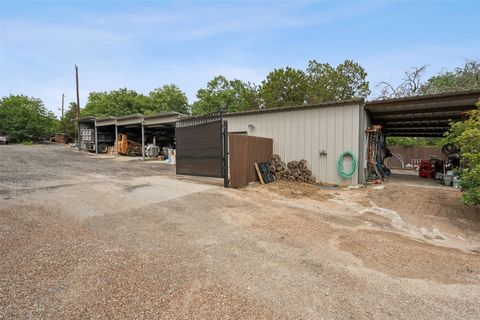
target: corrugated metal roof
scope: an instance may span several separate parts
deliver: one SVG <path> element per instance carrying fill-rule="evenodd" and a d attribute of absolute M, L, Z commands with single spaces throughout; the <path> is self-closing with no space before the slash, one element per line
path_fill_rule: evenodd
<path fill-rule="evenodd" d="M 424 100 L 428 100 L 434 98 L 453 98 L 459 96 L 472 95 L 480 95 L 480 89 L 475 89 L 473 90 L 460 90 L 444 92 L 435 94 L 431 94 L 411 96 L 398 98 L 393 98 L 381 99 L 371 100 L 366 102 L 366 107 L 381 104 L 408 102 L 416 101 L 420 102 Z"/>
<path fill-rule="evenodd" d="M 448 130 L 450 121 L 454 121 L 461 120 L 469 110 L 475 109 L 475 104 L 480 98 L 480 90 L 464 90 L 459 91 L 436 94 L 390 99 L 371 101 L 366 103 L 365 107 L 370 116 L 372 123 L 383 125 L 385 134 L 392 136 L 428 136 L 437 137 L 442 136 Z"/>
<path fill-rule="evenodd" d="M 224 113 L 223 116 L 224 118 L 239 116 L 254 114 L 263 113 L 269 113 L 284 112 L 301 110 L 337 106 L 342 106 L 352 104 L 359 104 L 364 103 L 364 99 L 360 98 L 351 99 L 339 101 L 332 101 L 313 104 L 306 104 L 284 107 L 273 108 L 263 109 L 259 109 L 243 111 L 228 113 Z M 210 115 L 191 116 L 180 119 L 183 121 L 186 120 L 192 120 L 197 118 L 201 118 Z"/>
<path fill-rule="evenodd" d="M 103 117 L 101 118 L 89 117 L 90 121 L 97 121 L 97 123 L 101 123 L 109 125 L 113 124 L 117 122 L 121 124 L 125 123 L 129 124 L 142 123 L 146 118 L 150 123 L 154 119 L 159 119 L 169 117 L 179 117 L 177 118 L 186 117 L 184 114 L 176 112 L 164 112 L 145 116 L 140 114 L 127 115 L 123 116 L 115 117 Z"/>

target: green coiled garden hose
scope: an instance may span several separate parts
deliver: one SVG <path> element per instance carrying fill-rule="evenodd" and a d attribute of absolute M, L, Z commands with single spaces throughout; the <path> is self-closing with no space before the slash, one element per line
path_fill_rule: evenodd
<path fill-rule="evenodd" d="M 341 153 L 337 163 L 337 169 L 339 174 L 343 179 L 347 179 L 352 177 L 355 173 L 356 171 L 357 161 L 356 157 L 353 153 L 349 151 L 346 151 Z M 343 167 L 344 159 L 347 155 L 348 156 L 352 158 L 352 162 L 350 171 L 345 171 Z"/>

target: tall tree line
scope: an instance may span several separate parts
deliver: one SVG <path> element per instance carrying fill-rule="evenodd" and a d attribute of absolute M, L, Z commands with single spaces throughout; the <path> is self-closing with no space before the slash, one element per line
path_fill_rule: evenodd
<path fill-rule="evenodd" d="M 234 112 L 259 109 L 278 108 L 308 103 L 311 104 L 356 98 L 365 98 L 371 94 L 366 71 L 361 65 L 348 59 L 336 66 L 311 60 L 305 70 L 288 67 L 275 69 L 267 74 L 264 80 L 259 85 L 237 79 L 229 79 L 219 74 L 197 91 L 196 101 L 190 104 L 185 93 L 176 84 L 167 84 L 153 90 L 146 95 L 127 88 L 122 88 L 108 92 L 94 92 L 90 93 L 86 104 L 80 115 L 102 117 L 135 114 L 150 114 L 173 111 L 185 114 L 199 115 L 219 111 Z M 7 133 L 17 142 L 26 140 L 35 141 L 48 134 L 67 128 L 67 132 L 73 131 L 73 125 L 71 121 L 75 117 L 76 103 L 70 103 L 63 120 L 59 121 L 44 106 L 42 100 L 21 95 L 0 98 L 0 134 Z M 407 71 L 399 84 L 383 82 L 378 85 L 380 92 L 379 98 L 386 98 L 443 92 L 455 90 L 480 88 L 480 60 L 468 60 L 465 65 L 451 70 L 445 70 L 427 79 L 423 79 L 427 66 L 423 66 Z"/>

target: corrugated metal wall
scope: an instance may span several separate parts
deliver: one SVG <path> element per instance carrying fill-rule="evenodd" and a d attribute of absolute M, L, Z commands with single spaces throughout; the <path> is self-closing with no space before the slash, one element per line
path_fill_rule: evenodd
<path fill-rule="evenodd" d="M 281 156 L 282 160 L 287 161 L 305 159 L 318 181 L 341 184 L 358 184 L 358 168 L 352 179 L 342 180 L 337 171 L 337 160 L 342 151 L 351 151 L 358 156 L 359 151 L 360 117 L 361 104 L 352 104 L 350 105 L 322 106 L 313 108 L 275 112 L 260 112 L 248 114 L 230 115 L 224 116 L 228 123 L 229 132 L 245 132 L 249 135 L 271 138 L 273 139 L 273 151 Z M 344 167 L 349 168 L 351 163 L 347 160 Z M 327 155 L 321 155 L 319 150 L 325 150 Z M 249 130 L 249 124 L 255 127 Z"/>

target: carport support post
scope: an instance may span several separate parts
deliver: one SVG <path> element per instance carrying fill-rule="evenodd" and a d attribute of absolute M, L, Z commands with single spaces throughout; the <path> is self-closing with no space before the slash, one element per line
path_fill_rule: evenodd
<path fill-rule="evenodd" d="M 144 129 L 144 125 L 143 121 L 141 125 L 142 141 L 142 160 L 145 160 L 145 142 Z"/>
<path fill-rule="evenodd" d="M 95 127 L 95 152 L 97 156 L 98 154 L 98 137 L 97 130 L 96 119 L 94 123 Z"/>
<path fill-rule="evenodd" d="M 117 122 L 115 119 L 115 158 L 118 158 L 118 131 Z"/>

